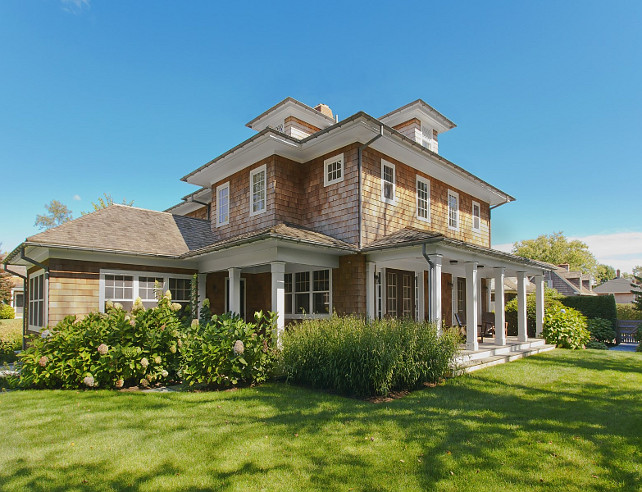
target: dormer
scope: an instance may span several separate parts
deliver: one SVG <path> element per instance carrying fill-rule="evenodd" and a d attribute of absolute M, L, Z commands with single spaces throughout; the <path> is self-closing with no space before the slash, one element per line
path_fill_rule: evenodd
<path fill-rule="evenodd" d="M 378 118 L 381 122 L 389 126 L 432 151 L 438 154 L 438 135 L 447 131 L 455 127 L 455 124 L 436 110 L 420 99 L 419 99 Z"/>
<path fill-rule="evenodd" d="M 302 103 L 292 98 L 288 97 L 249 122 L 246 126 L 257 131 L 261 131 L 269 127 L 286 134 L 297 139 L 302 139 L 312 134 L 331 126 L 335 123 L 331 109 L 326 104 L 320 104 L 313 108 Z"/>

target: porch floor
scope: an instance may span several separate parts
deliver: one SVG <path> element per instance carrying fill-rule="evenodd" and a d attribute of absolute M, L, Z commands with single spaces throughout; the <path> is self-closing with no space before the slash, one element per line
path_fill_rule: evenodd
<path fill-rule="evenodd" d="M 493 339 L 488 339 L 482 343 L 479 343 L 479 347 L 477 351 L 466 350 L 463 346 L 455 360 L 456 369 L 454 372 L 458 374 L 468 373 L 491 366 L 513 361 L 519 359 L 547 351 L 553 350 L 556 346 L 546 344 L 544 339 L 530 338 L 525 342 L 519 342 L 517 337 L 507 337 L 506 345 L 497 345 Z"/>

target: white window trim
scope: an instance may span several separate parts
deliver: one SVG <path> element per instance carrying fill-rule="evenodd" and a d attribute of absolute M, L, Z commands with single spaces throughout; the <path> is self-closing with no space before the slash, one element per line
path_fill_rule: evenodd
<path fill-rule="evenodd" d="M 344 179 L 344 154 L 342 153 L 332 157 L 324 161 L 324 187 L 334 184 L 342 182 Z M 332 180 L 328 180 L 328 165 L 336 162 L 340 161 L 341 176 L 339 178 Z"/>
<path fill-rule="evenodd" d="M 229 224 L 230 210 L 230 185 L 229 181 L 219 186 L 216 189 L 216 223 L 217 227 L 223 226 Z M 227 215 L 227 220 L 224 222 L 219 222 L 220 216 L 220 204 L 219 191 L 227 188 L 228 192 L 228 199 L 227 208 L 228 206 Z"/>
<path fill-rule="evenodd" d="M 479 202 L 473 201 L 472 200 L 471 211 L 471 218 L 472 222 L 471 226 L 473 232 L 481 232 L 481 207 Z M 475 213 L 474 215 L 475 206 L 477 206 L 479 211 L 479 215 L 477 216 L 478 220 L 478 227 L 475 227 Z"/>
<path fill-rule="evenodd" d="M 447 205 L 448 213 L 448 230 L 459 231 L 460 227 L 460 206 L 459 195 L 456 191 L 448 190 L 448 201 Z M 451 196 L 456 198 L 457 202 L 456 216 L 457 226 L 453 228 L 450 224 L 450 198 Z"/>
<path fill-rule="evenodd" d="M 267 177 L 266 166 L 265 164 L 251 171 L 250 170 L 249 185 L 249 208 L 250 216 L 254 216 L 259 215 L 265 212 L 267 208 Z M 264 190 L 264 205 L 262 209 L 258 211 L 253 211 L 253 176 L 262 172 L 266 173 L 265 174 L 263 192 Z"/>
<path fill-rule="evenodd" d="M 431 193 L 430 180 L 427 179 L 421 176 L 417 175 L 416 178 L 416 216 L 418 220 L 423 221 L 429 223 L 431 222 Z M 427 186 L 427 195 L 428 193 L 427 202 L 427 217 L 421 217 L 419 214 L 419 183 L 421 182 Z"/>
<path fill-rule="evenodd" d="M 392 163 L 381 158 L 381 198 L 384 203 L 387 203 L 392 205 L 396 205 L 396 166 Z M 384 166 L 393 168 L 392 194 L 393 198 L 391 199 L 385 197 L 385 186 L 386 181 L 384 179 Z"/>
<path fill-rule="evenodd" d="M 332 268 L 317 268 L 313 270 L 289 270 L 284 273 L 292 275 L 292 292 L 284 295 L 292 295 L 292 305 L 294 310 L 295 297 L 296 293 L 295 286 L 295 274 L 307 271 L 310 275 L 309 306 L 313 307 L 313 294 L 320 291 L 314 291 L 313 280 L 314 276 L 313 271 L 328 270 L 329 272 L 329 313 L 325 314 L 316 314 L 312 313 L 298 314 L 291 314 L 285 313 L 284 318 L 287 319 L 327 319 L 331 317 L 333 312 L 333 300 L 332 289 L 333 285 L 332 274 Z"/>
<path fill-rule="evenodd" d="M 27 283 L 28 289 L 28 294 L 23 301 L 23 305 L 26 305 L 28 330 L 39 333 L 42 329 L 48 327 L 48 279 L 44 269 L 40 269 L 28 275 L 29 280 L 43 275 L 43 326 L 37 326 L 29 324 L 31 308 L 30 295 L 30 282 Z M 24 308 L 23 306 L 23 318 L 24 316 Z"/>
<path fill-rule="evenodd" d="M 165 286 L 164 291 L 169 290 L 169 278 L 180 279 L 192 279 L 194 275 L 186 274 L 180 274 L 155 272 L 149 271 L 127 270 L 100 269 L 99 288 L 99 312 L 104 312 L 105 302 L 105 275 L 112 275 L 133 276 L 132 288 L 132 301 L 135 301 L 139 297 L 139 277 L 150 277 L 163 278 L 164 286 Z"/>

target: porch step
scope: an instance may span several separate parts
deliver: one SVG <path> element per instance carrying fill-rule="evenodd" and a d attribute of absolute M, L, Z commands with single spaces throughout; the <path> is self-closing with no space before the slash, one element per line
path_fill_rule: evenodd
<path fill-rule="evenodd" d="M 519 352 L 545 346 L 546 344 L 544 339 L 531 339 L 525 342 L 518 342 L 515 340 L 511 340 L 507 341 L 506 345 L 495 345 L 492 343 L 481 343 L 477 351 L 462 350 L 456 361 L 463 364 L 474 360 L 480 360 L 502 355 L 508 355 Z"/>
<path fill-rule="evenodd" d="M 509 362 L 540 353 L 546 352 L 555 349 L 555 345 L 539 344 L 539 342 L 536 346 L 520 350 L 514 350 L 506 354 L 494 355 L 482 358 L 470 359 L 464 362 L 459 363 L 453 373 L 453 375 L 460 375 L 465 373 L 469 373 L 492 366 Z"/>

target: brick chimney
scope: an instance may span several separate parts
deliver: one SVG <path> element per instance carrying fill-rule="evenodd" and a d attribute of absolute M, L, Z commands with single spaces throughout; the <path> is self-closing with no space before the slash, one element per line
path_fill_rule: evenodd
<path fill-rule="evenodd" d="M 333 114 L 331 109 L 325 104 L 321 103 L 314 107 L 314 109 L 327 116 L 331 118 L 333 118 Z"/>
<path fill-rule="evenodd" d="M 621 274 L 621 273 L 620 269 L 617 269 L 616 272 L 616 278 L 620 278 Z"/>

